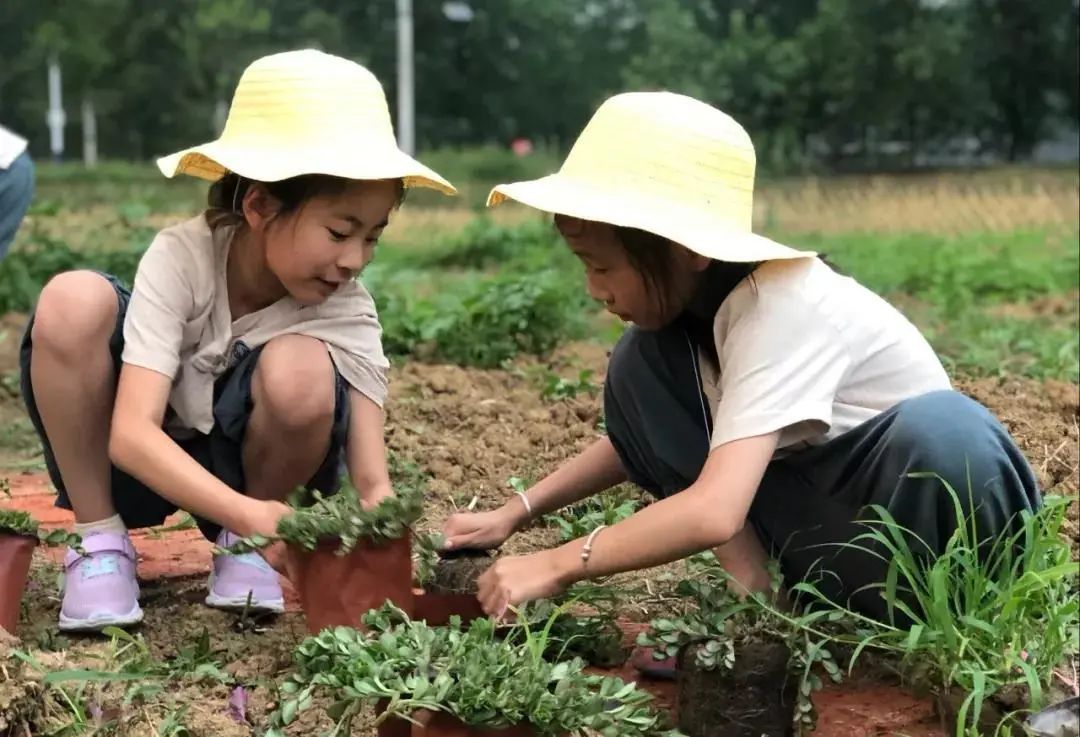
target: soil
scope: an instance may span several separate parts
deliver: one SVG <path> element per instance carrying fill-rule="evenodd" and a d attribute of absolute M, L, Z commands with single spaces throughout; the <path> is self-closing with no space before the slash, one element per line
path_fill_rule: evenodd
<path fill-rule="evenodd" d="M 1007 698 L 991 698 L 984 700 L 979 712 L 977 728 L 980 734 L 995 734 L 998 726 L 1003 724 L 1017 734 L 1024 734 L 1019 720 L 1009 717 L 1013 712 L 1026 706 L 1026 700 L 1021 690 L 1017 690 L 1014 703 Z M 960 691 L 951 691 L 948 693 L 939 695 L 936 700 L 936 710 L 943 725 L 956 724 L 961 711 L 968 695 Z"/>
<path fill-rule="evenodd" d="M 391 450 L 419 463 L 433 477 L 421 531 L 434 531 L 449 514 L 472 505 L 476 510 L 493 509 L 512 495 L 506 481 L 513 475 L 533 481 L 598 438 L 602 402 L 596 393 L 551 403 L 539 398 L 543 374 L 550 370 L 567 377 L 587 368 L 595 371 L 593 382 L 602 383 L 606 347 L 585 342 L 564 348 L 544 363 L 524 359 L 507 370 L 478 371 L 449 366 L 406 364 L 394 367 L 386 437 Z M 184 721 L 193 736 L 254 734 L 253 729 L 228 717 L 228 696 L 232 687 L 242 684 L 248 693 L 247 719 L 261 729 L 276 700 L 275 686 L 286 677 L 296 645 L 308 634 L 294 591 L 286 585 L 288 611 L 280 617 L 258 621 L 203 606 L 211 547 L 195 529 L 135 533 L 146 621 L 133 631 L 143 636 L 155 659 L 174 658 L 207 630 L 215 653 L 231 680 L 228 684 L 189 685 L 166 692 L 147 705 L 115 706 L 130 723 L 118 735 L 142 735 L 177 703 L 190 705 Z M 1048 492 L 1076 497 L 1080 482 L 1080 389 L 1074 384 L 1007 378 L 957 382 L 959 388 L 987 405 L 1014 435 Z M 943 735 L 932 702 L 871 678 L 857 677 L 838 687 L 830 685 L 814 696 L 819 713 L 817 736 L 854 737 L 900 734 L 922 737 Z M 64 668 L 101 668 L 102 637 L 61 637 L 56 630 L 59 550 L 37 550 L 19 624 L 24 649 L 53 667 L 52 657 L 62 655 Z M 12 455 L 1 449 L 15 500 L 0 502 L 32 510 L 46 527 L 71 526 L 71 515 L 54 507 L 47 477 L 33 468 L 35 451 L 31 444 Z M 676 601 L 663 574 L 682 571 L 678 565 L 614 578 L 612 582 L 635 590 L 621 606 L 620 621 L 630 643 L 643 622 L 671 610 Z M 69 717 L 60 702 L 42 698 L 33 679 L 0 673 L 0 734 L 25 711 L 37 729 Z M 556 544 L 559 535 L 552 527 L 537 525 L 510 538 L 501 553 L 516 554 Z M 316 702 L 286 733 L 309 736 L 332 726 Z M 0 389 L 0 427 L 22 418 L 19 402 Z M 674 684 L 644 681 L 662 707 L 674 707 Z M 0 366 L 13 366 L 9 350 L 13 331 L 0 328 Z M 1068 532 L 1080 553 L 1080 516 L 1074 503 Z M 358 719 L 354 735 L 373 735 L 370 714 Z M 637 673 L 628 665 L 607 672 L 638 681 Z M 166 524 L 183 523 L 179 514 Z"/>
<path fill-rule="evenodd" d="M 1072 544 L 1074 558 L 1080 558 L 1080 431 L 1080 387 L 1074 384 L 1052 380 L 1041 383 L 1013 377 L 956 381 L 957 388 L 985 405 L 1001 420 L 1030 462 L 1044 492 L 1073 499 L 1066 524 L 1066 532 Z"/>
<path fill-rule="evenodd" d="M 798 688 L 797 681 L 789 675 L 788 664 L 791 652 L 783 643 L 763 641 L 745 642 L 737 649 L 735 665 L 731 671 L 720 669 L 702 669 L 696 661 L 701 645 L 685 648 L 679 656 L 678 727 L 690 737 L 786 737 L 794 733 L 792 725 Z"/>
<path fill-rule="evenodd" d="M 436 626 L 448 624 L 453 616 L 460 617 L 462 626 L 467 628 L 471 622 L 485 616 L 482 606 L 478 598 L 478 578 L 493 564 L 494 557 L 487 551 L 460 550 L 448 555 L 440 555 L 434 565 L 431 580 L 426 583 L 423 593 L 414 598 L 414 618 L 425 620 L 428 624 Z"/>
<path fill-rule="evenodd" d="M 493 557 L 485 551 L 462 551 L 456 554 L 441 557 L 435 566 L 433 577 L 426 587 L 427 593 L 442 594 L 456 594 L 475 595 L 478 591 L 478 578 L 493 564 Z"/>

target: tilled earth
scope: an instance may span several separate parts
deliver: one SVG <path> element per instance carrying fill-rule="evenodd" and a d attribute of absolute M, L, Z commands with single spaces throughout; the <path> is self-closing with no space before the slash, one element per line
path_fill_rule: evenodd
<path fill-rule="evenodd" d="M 274 687 L 287 673 L 293 648 L 306 634 L 302 618 L 293 611 L 271 622 L 253 622 L 203 607 L 207 548 L 192 531 L 140 538 L 140 549 L 158 565 L 154 579 L 144 582 L 145 623 L 137 630 L 154 660 L 170 661 L 208 632 L 212 657 L 222 664 L 222 672 L 201 682 L 166 688 L 126 705 L 123 697 L 132 684 L 71 683 L 65 686 L 70 702 L 54 690 L 44 699 L 37 672 L 70 669 L 107 670 L 131 659 L 132 648 L 118 654 L 104 637 L 62 638 L 55 629 L 58 606 L 55 557 L 37 553 L 20 632 L 22 643 L 0 643 L 0 650 L 16 649 L 24 653 L 0 672 L 0 736 L 98 734 L 145 735 L 169 734 L 170 716 L 180 710 L 188 735 L 255 735 L 273 706 Z M 600 344 L 580 343 L 560 350 L 545 363 L 525 359 L 506 370 L 485 371 L 405 362 L 395 367 L 387 433 L 390 450 L 419 464 L 431 476 L 427 511 L 421 527 L 432 530 L 456 508 L 492 509 L 509 497 L 508 478 L 515 476 L 534 481 L 598 437 L 602 411 L 599 391 L 584 391 L 574 398 L 554 401 L 541 398 L 541 388 L 551 372 L 570 379 L 591 368 L 596 389 L 602 381 L 607 352 Z M 1075 384 L 1008 379 L 959 380 L 956 387 L 988 406 L 1014 435 L 1048 492 L 1076 497 L 1080 483 L 1080 391 Z M 820 734 L 842 736 L 889 734 L 941 734 L 927 704 L 864 679 L 821 695 Z M 629 636 L 668 605 L 663 569 L 618 578 L 618 583 L 635 592 L 623 605 L 621 619 Z M 34 469 L 32 442 L 4 458 L 19 488 L 47 485 L 47 480 Z M 504 551 L 521 552 L 555 543 L 557 534 L 540 525 L 511 538 Z M 289 734 L 314 735 L 331 724 L 316 707 Z M 1068 530 L 1075 554 L 1080 548 L 1080 508 L 1074 500 Z M 20 414 L 13 396 L 0 403 L 5 423 Z M 242 714 L 227 704 L 239 685 L 248 699 Z M 671 687 L 654 687 L 661 704 L 671 703 Z M 94 725 L 114 720 L 117 731 L 95 731 Z"/>

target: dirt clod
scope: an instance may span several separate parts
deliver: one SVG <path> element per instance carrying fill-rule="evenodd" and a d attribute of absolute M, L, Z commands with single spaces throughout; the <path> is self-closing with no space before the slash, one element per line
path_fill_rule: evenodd
<path fill-rule="evenodd" d="M 731 671 L 720 668 L 705 670 L 696 663 L 696 654 L 701 646 L 692 646 L 683 650 L 679 658 L 678 714 L 679 728 L 691 737 L 785 737 L 793 734 L 792 724 L 798 685 L 788 671 L 790 651 L 783 643 L 751 641 L 736 649 L 735 665 Z"/>

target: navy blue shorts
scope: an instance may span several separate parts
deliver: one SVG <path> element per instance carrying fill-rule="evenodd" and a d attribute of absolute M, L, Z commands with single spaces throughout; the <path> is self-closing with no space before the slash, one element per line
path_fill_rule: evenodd
<path fill-rule="evenodd" d="M 214 424 L 210 434 L 195 433 L 193 437 L 176 439 L 179 445 L 205 468 L 230 487 L 241 492 L 246 489 L 242 457 L 244 437 L 253 406 L 251 383 L 262 347 L 239 351 L 232 366 L 214 383 Z M 159 525 L 177 510 L 176 506 L 127 473 L 114 466 L 111 470 L 111 487 L 114 506 L 128 528 L 134 529 Z M 343 454 L 346 446 L 349 420 L 348 383 L 337 373 L 335 389 L 335 407 L 329 450 L 326 458 L 307 486 L 327 494 L 336 492 L 340 483 Z M 20 352 L 21 392 L 30 418 L 42 442 L 45 462 L 52 482 L 58 492 L 57 507 L 71 510 L 71 504 L 37 408 L 32 387 L 30 366 L 33 347 L 31 336 L 33 321 L 32 314 L 22 340 Z M 131 292 L 118 280 L 109 274 L 101 274 L 115 287 L 118 303 L 117 319 L 109 344 L 118 382 L 124 344 L 123 327 Z M 196 516 L 199 527 L 208 539 L 215 540 L 221 526 Z"/>

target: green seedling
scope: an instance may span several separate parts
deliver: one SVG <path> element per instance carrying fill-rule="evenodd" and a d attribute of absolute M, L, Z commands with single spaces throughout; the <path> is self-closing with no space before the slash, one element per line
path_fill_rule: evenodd
<path fill-rule="evenodd" d="M 398 539 L 409 531 L 422 512 L 423 490 L 414 486 L 403 486 L 395 495 L 385 498 L 370 510 L 363 507 L 355 490 L 344 488 L 333 496 L 325 497 L 317 492 L 313 493 L 313 502 L 310 506 L 294 507 L 293 513 L 280 519 L 276 535 L 270 536 L 257 535 L 241 539 L 221 552 L 238 554 L 260 549 L 280 540 L 308 551 L 314 550 L 323 542 L 334 541 L 340 555 L 350 552 L 360 540 L 380 541 Z"/>
<path fill-rule="evenodd" d="M 707 552 L 687 560 L 687 576 L 676 585 L 676 593 L 690 601 L 687 610 L 678 617 L 655 619 L 650 630 L 639 635 L 638 644 L 653 648 L 655 658 L 678 657 L 685 648 L 695 644 L 696 667 L 706 671 L 733 670 L 738 660 L 743 643 L 762 640 L 786 644 L 790 654 L 788 670 L 797 680 L 798 686 L 793 725 L 798 733 L 812 731 L 817 723 L 812 695 L 824 685 L 818 671 L 819 665 L 833 682 L 841 682 L 842 674 L 827 646 L 830 636 L 813 625 L 824 626 L 816 615 L 786 614 L 773 603 L 780 597 L 781 581 L 778 564 L 771 564 L 772 587 L 770 591 L 740 598 L 731 584 L 731 576 L 720 566 L 713 552 Z"/>
<path fill-rule="evenodd" d="M 404 613 L 389 604 L 364 616 L 365 632 L 343 627 L 328 629 L 300 644 L 295 655 L 295 671 L 282 687 L 282 698 L 267 737 L 281 737 L 302 711 L 311 707 L 317 695 L 332 700 L 328 713 L 336 724 L 329 735 L 348 735 L 352 720 L 364 705 L 385 704 L 377 723 L 393 718 L 410 719 L 419 710 L 448 712 L 466 724 L 493 728 L 526 723 L 546 737 L 563 734 L 638 737 L 680 734 L 667 729 L 661 716 L 650 708 L 651 697 L 632 683 L 613 678 L 585 674 L 582 660 L 546 661 L 555 614 L 538 629 L 524 624 L 519 636 L 499 637 L 494 623 L 482 617 L 463 630 L 459 618 L 453 618 L 449 627 L 430 628 L 426 623 L 410 621 Z"/>

